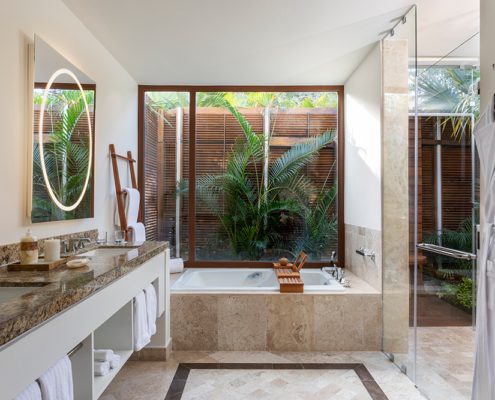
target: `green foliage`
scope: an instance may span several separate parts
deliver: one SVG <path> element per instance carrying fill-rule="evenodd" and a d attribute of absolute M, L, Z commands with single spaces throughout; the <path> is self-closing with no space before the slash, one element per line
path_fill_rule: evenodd
<path fill-rule="evenodd" d="M 430 68 L 423 71 L 418 71 L 417 84 L 418 82 L 418 107 L 420 112 L 439 113 L 471 113 L 475 115 L 475 122 L 479 118 L 480 108 L 480 97 L 477 93 L 477 89 L 480 78 L 480 70 L 474 70 L 446 69 L 438 68 Z M 454 136 L 459 139 L 468 131 L 472 123 L 471 118 L 451 116 L 453 117 L 444 117 L 441 124 L 445 127 L 448 123 L 452 124 Z M 412 87 L 415 83 L 415 78 L 411 77 Z"/>
<path fill-rule="evenodd" d="M 83 189 L 86 177 L 89 159 L 89 141 L 88 132 L 79 132 L 77 126 L 80 119 L 87 118 L 84 101 L 80 91 L 64 90 L 51 91 L 47 104 L 47 110 L 51 119 L 52 130 L 49 134 L 49 139 L 44 145 L 44 154 L 45 166 L 50 183 L 56 197 L 63 204 L 75 204 Z M 33 202 L 32 221 L 37 222 L 83 218 L 89 218 L 91 214 L 91 178 L 85 196 L 79 206 L 71 212 L 65 212 L 59 209 L 51 200 L 48 194 L 47 186 L 42 173 L 39 144 L 35 141 L 33 149 Z M 94 104 L 93 91 L 86 91 L 85 93 L 88 104 Z"/>
<path fill-rule="evenodd" d="M 440 298 L 447 296 L 452 298 L 455 304 L 459 304 L 469 309 L 473 308 L 473 297 L 472 299 L 473 284 L 472 279 L 467 278 L 463 277 L 460 284 L 455 284 L 443 282 L 441 284 L 444 288 L 444 292 L 437 293 L 437 296 Z"/>
<path fill-rule="evenodd" d="M 293 146 L 284 154 L 267 167 L 265 163 L 265 148 L 269 148 L 272 134 L 256 134 L 246 119 L 229 100 L 229 94 L 205 94 L 202 103 L 226 108 L 237 119 L 245 135 L 237 139 L 226 159 L 225 172 L 215 175 L 207 174 L 196 177 L 196 203 L 198 207 L 214 215 L 221 223 L 216 239 L 208 245 L 212 248 L 221 245 L 227 245 L 229 252 L 239 259 L 258 260 L 270 249 L 276 249 L 283 239 L 279 229 L 289 220 L 298 217 L 305 221 L 305 237 L 291 244 L 291 250 L 303 249 L 317 260 L 328 245 L 335 242 L 336 232 L 336 219 L 328 214 L 337 192 L 336 182 L 330 189 L 323 188 L 317 194 L 311 180 L 304 172 L 306 166 L 318 158 L 318 150 L 335 138 L 335 132 L 329 130 L 321 135 L 311 137 Z M 273 94 L 246 94 L 243 101 L 270 107 L 274 105 L 278 97 Z M 185 179 L 177 183 L 176 196 L 187 196 L 189 192 L 189 181 Z M 311 203 L 311 198 L 317 198 L 315 202 Z"/>

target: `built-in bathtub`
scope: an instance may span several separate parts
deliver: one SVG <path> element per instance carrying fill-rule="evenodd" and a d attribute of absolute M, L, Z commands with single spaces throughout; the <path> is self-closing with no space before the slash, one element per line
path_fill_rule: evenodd
<path fill-rule="evenodd" d="M 280 288 L 276 275 L 273 269 L 220 268 L 213 268 L 209 269 L 188 269 L 184 273 L 171 287 L 171 292 L 193 292 L 197 293 L 210 292 L 250 292 L 254 291 L 273 292 L 278 292 Z M 328 273 L 317 269 L 306 269 L 300 271 L 302 281 L 304 282 L 304 292 L 344 292 L 345 288 Z"/>

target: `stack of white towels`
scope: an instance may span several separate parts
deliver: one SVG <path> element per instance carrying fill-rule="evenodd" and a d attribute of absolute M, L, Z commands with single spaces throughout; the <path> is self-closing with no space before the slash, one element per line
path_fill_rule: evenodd
<path fill-rule="evenodd" d="M 113 350 L 109 349 L 99 349 L 94 351 L 94 376 L 101 376 L 105 375 L 112 369 L 117 368 L 120 364 L 120 357 L 118 354 L 114 354 Z"/>
<path fill-rule="evenodd" d="M 54 365 L 51 367 L 34 382 L 21 392 L 14 400 L 74 400 L 72 369 L 69 357 L 66 355 Z"/>
<path fill-rule="evenodd" d="M 134 306 L 134 351 L 139 351 L 151 341 L 151 336 L 156 333 L 157 303 L 157 296 L 153 285 L 150 284 L 141 292 L 135 297 Z"/>
<path fill-rule="evenodd" d="M 146 236 L 144 224 L 137 222 L 138 217 L 139 213 L 140 199 L 140 194 L 138 190 L 133 188 L 125 188 L 122 190 L 125 194 L 124 211 L 126 217 L 127 227 L 132 229 L 130 240 L 136 242 L 146 241 Z M 115 225 L 120 227 L 121 225 L 117 206 L 115 216 Z"/>

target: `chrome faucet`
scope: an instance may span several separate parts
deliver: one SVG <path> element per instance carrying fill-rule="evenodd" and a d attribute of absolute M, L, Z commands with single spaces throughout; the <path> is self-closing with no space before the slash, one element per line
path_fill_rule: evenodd
<path fill-rule="evenodd" d="M 90 244 L 94 243 L 91 239 L 84 237 L 84 236 L 80 238 L 74 238 L 72 234 L 69 240 L 69 251 L 76 251 L 79 249 L 83 249 L 85 248 L 85 242 L 87 243 L 86 244 Z"/>
<path fill-rule="evenodd" d="M 328 272 L 333 277 L 337 279 L 336 274 L 338 269 L 342 269 L 341 268 L 335 267 L 334 264 L 334 260 L 336 253 L 334 250 L 331 254 L 330 267 L 323 267 L 321 270 L 325 272 Z"/>

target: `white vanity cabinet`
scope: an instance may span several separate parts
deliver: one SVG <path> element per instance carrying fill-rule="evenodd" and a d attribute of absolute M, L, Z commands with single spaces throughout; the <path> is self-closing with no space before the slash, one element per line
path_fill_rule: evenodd
<path fill-rule="evenodd" d="M 97 399 L 133 353 L 133 298 L 149 284 L 154 284 L 158 299 L 157 316 L 157 331 L 148 347 L 167 348 L 170 344 L 170 294 L 168 282 L 169 276 L 169 250 L 167 249 L 121 277 L 10 342 L 0 348 L 0 400 L 11 400 L 61 358 L 81 342 L 83 346 L 71 356 L 74 386 L 74 395 L 76 400 Z M 111 349 L 121 356 L 120 368 L 112 369 L 106 376 L 93 376 L 93 350 L 97 348 Z"/>

